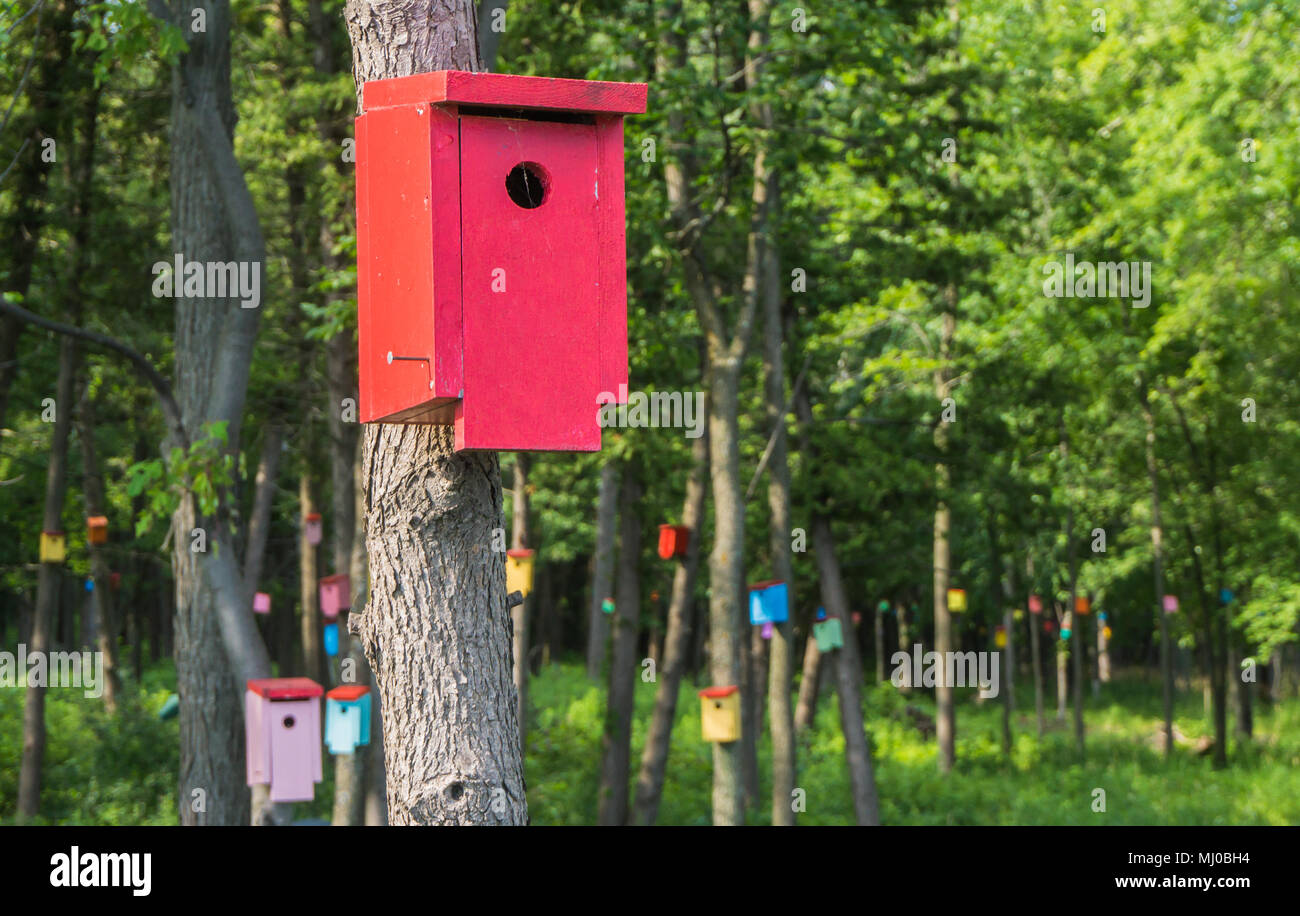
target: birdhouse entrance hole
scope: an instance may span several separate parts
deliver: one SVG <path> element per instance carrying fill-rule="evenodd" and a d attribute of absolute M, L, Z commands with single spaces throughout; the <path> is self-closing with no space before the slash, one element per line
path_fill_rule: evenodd
<path fill-rule="evenodd" d="M 283 721 L 283 724 L 286 729 L 290 729 L 294 727 L 295 723 L 295 718 L 292 716 L 286 716 Z"/>
<path fill-rule="evenodd" d="M 523 162 L 516 165 L 509 173 L 506 179 L 506 188 L 511 200 L 520 207 L 526 209 L 533 209 L 542 205 L 548 195 L 550 183 L 548 175 L 540 165 L 530 162 Z"/>

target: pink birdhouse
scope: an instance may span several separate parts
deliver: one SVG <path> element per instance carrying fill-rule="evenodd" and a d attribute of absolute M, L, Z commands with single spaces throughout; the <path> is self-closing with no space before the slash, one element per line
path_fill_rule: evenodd
<path fill-rule="evenodd" d="M 322 779 L 320 699 L 323 688 L 309 678 L 293 678 L 268 678 L 247 680 L 245 703 L 247 785 L 269 784 L 271 802 L 311 801 L 314 796 L 314 784 Z"/>
<path fill-rule="evenodd" d="M 455 449 L 597 451 L 601 446 L 600 401 L 626 403 L 628 378 L 623 115 L 645 112 L 646 85 L 440 70 L 365 83 L 356 134 L 359 377 L 361 422 L 454 424 Z"/>
<path fill-rule="evenodd" d="M 323 534 L 322 516 L 318 513 L 310 513 L 305 516 L 303 528 L 305 537 L 309 545 L 316 546 L 322 542 Z"/>
<path fill-rule="evenodd" d="M 254 594 L 253 605 L 253 612 L 261 614 L 269 614 L 271 609 L 271 598 L 268 593 L 258 592 Z"/>
<path fill-rule="evenodd" d="M 329 618 L 337 617 L 340 611 L 350 609 L 350 576 L 345 573 L 322 578 L 319 583 L 320 609 L 323 616 Z"/>

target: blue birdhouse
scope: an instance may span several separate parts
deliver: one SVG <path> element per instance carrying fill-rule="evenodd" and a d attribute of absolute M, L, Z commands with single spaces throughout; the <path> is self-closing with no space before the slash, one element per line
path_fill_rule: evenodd
<path fill-rule="evenodd" d="M 750 624 L 755 625 L 785 622 L 788 618 L 788 586 L 781 580 L 772 580 L 751 585 L 749 593 L 749 606 Z"/>
<path fill-rule="evenodd" d="M 827 615 L 824 607 L 819 606 L 816 610 L 815 615 L 815 621 L 819 622 L 827 620 Z"/>
<path fill-rule="evenodd" d="M 325 625 L 323 629 L 323 642 L 326 653 L 331 657 L 337 656 L 339 646 L 338 625 L 334 623 L 330 623 Z"/>
<path fill-rule="evenodd" d="M 1235 594 L 1230 588 L 1221 588 L 1219 595 L 1221 603 L 1226 606 L 1234 600 Z"/>
<path fill-rule="evenodd" d="M 325 741 L 333 755 L 354 753 L 356 747 L 368 745 L 370 741 L 370 721 L 371 699 L 369 688 L 363 685 L 344 685 L 332 689 L 326 695 L 326 724 Z"/>

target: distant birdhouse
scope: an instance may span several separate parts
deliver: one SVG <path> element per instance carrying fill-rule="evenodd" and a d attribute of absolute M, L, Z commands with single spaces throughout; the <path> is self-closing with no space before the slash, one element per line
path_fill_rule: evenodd
<path fill-rule="evenodd" d="M 740 704 L 739 687 L 732 685 L 706 688 L 700 691 L 702 733 L 704 741 L 724 743 L 738 741 L 741 735 Z"/>
<path fill-rule="evenodd" d="M 1176 613 L 1179 608 L 1179 604 L 1177 596 L 1173 595 L 1163 595 L 1163 609 L 1165 613 Z"/>
<path fill-rule="evenodd" d="M 63 563 L 66 555 L 66 534 L 61 531 L 41 531 L 39 557 L 41 563 Z"/>
<path fill-rule="evenodd" d="M 534 581 L 534 551 L 530 549 L 515 549 L 507 551 L 506 566 L 506 587 L 507 595 L 519 590 L 525 597 L 532 592 Z"/>
<path fill-rule="evenodd" d="M 371 697 L 369 687 L 362 685 L 344 685 L 331 689 L 326 695 L 326 717 L 325 740 L 332 755 L 352 754 L 358 746 L 364 746 L 370 744 L 371 720 Z"/>
<path fill-rule="evenodd" d="M 887 614 L 891 612 L 891 606 L 889 600 L 881 600 L 878 605 L 877 609 L 878 613 Z"/>
<path fill-rule="evenodd" d="M 339 635 L 337 623 L 326 623 L 323 628 L 323 647 L 326 653 L 330 657 L 334 657 L 338 655 L 339 649 Z"/>
<path fill-rule="evenodd" d="M 658 555 L 663 559 L 686 556 L 689 546 L 690 530 L 687 526 L 663 524 L 659 526 Z"/>
<path fill-rule="evenodd" d="M 1112 637 L 1112 631 L 1109 626 L 1105 626 L 1102 631 L 1103 639 L 1109 641 Z"/>
<path fill-rule="evenodd" d="M 611 598 L 606 598 L 602 600 L 601 608 L 602 612 L 608 615 L 612 615 L 615 610 L 615 601 Z"/>
<path fill-rule="evenodd" d="M 852 611 L 851 618 L 855 626 L 860 625 L 861 621 L 861 612 L 857 611 Z"/>
<path fill-rule="evenodd" d="M 87 518 L 87 524 L 88 542 L 93 545 L 97 545 L 106 543 L 108 539 L 108 521 L 106 516 L 92 516 Z"/>
<path fill-rule="evenodd" d="M 947 593 L 947 598 L 948 610 L 953 613 L 959 613 L 964 612 L 967 608 L 967 600 L 965 591 L 962 589 L 949 589 Z"/>
<path fill-rule="evenodd" d="M 356 132 L 359 377 L 361 422 L 454 424 L 454 449 L 597 451 L 601 445 L 600 399 L 625 403 L 628 383 L 623 116 L 645 111 L 646 86 L 448 70 L 366 82 Z"/>
<path fill-rule="evenodd" d="M 1028 601 L 1028 608 L 1031 614 L 1038 614 L 1042 612 L 1042 602 L 1040 596 L 1036 595 L 1030 595 Z"/>
<path fill-rule="evenodd" d="M 787 586 L 782 580 L 770 580 L 749 586 L 749 613 L 751 625 L 761 625 L 767 623 L 784 623 L 788 618 L 789 607 Z"/>
<path fill-rule="evenodd" d="M 271 597 L 268 593 L 258 592 L 254 594 L 253 603 L 253 612 L 261 614 L 269 614 L 271 609 Z"/>
<path fill-rule="evenodd" d="M 832 617 L 814 623 L 813 631 L 819 652 L 827 652 L 837 649 L 842 648 L 843 644 L 842 628 L 840 618 Z"/>
<path fill-rule="evenodd" d="M 1068 641 L 1071 637 L 1072 633 L 1071 629 L 1067 627 L 1062 627 L 1060 631 L 1060 635 L 1062 640 Z"/>
<path fill-rule="evenodd" d="M 1091 609 L 1090 600 L 1087 596 L 1076 596 L 1075 601 L 1075 612 L 1081 616 L 1085 616 L 1089 614 Z"/>
<path fill-rule="evenodd" d="M 774 630 L 774 623 L 769 622 L 762 625 L 761 631 L 761 638 L 767 640 L 771 640 Z"/>
<path fill-rule="evenodd" d="M 1226 605 L 1230 604 L 1235 599 L 1235 594 L 1230 588 L 1222 588 L 1219 593 L 1221 604 Z"/>
<path fill-rule="evenodd" d="M 994 639 L 996 648 L 1005 648 L 1008 642 L 1006 627 L 1003 625 L 998 625 L 995 630 Z"/>
<path fill-rule="evenodd" d="M 323 616 L 331 619 L 337 617 L 341 610 L 349 610 L 351 602 L 350 575 L 344 573 L 334 575 L 322 578 L 319 582 L 320 609 Z"/>
<path fill-rule="evenodd" d="M 121 573 L 115 571 L 110 573 L 110 589 L 114 591 L 120 589 L 122 578 Z"/>
<path fill-rule="evenodd" d="M 814 621 L 823 621 L 827 619 L 827 615 L 824 607 L 820 606 L 816 608 L 814 616 Z"/>
<path fill-rule="evenodd" d="M 311 801 L 314 796 L 314 784 L 322 779 L 320 699 L 324 689 L 309 678 L 256 678 L 247 682 L 245 706 L 247 785 L 269 784 L 271 802 Z"/>
<path fill-rule="evenodd" d="M 318 545 L 322 542 L 323 536 L 323 529 L 322 518 L 319 513 L 311 513 L 304 516 L 303 527 L 305 538 L 308 544 L 314 546 Z"/>
<path fill-rule="evenodd" d="M 1049 619 L 1043 619 L 1043 632 L 1048 635 L 1050 635 L 1054 632 L 1055 625 L 1053 621 Z"/>

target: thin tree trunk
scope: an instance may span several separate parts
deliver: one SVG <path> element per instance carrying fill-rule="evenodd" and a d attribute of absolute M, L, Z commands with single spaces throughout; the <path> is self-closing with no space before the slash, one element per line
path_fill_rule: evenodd
<path fill-rule="evenodd" d="M 639 632 L 640 591 L 639 576 L 641 529 L 640 505 L 641 489 L 636 470 L 630 463 L 626 468 L 620 496 L 620 534 L 616 612 L 614 616 L 613 653 L 610 671 L 608 706 L 603 743 L 602 775 L 598 793 L 599 804 L 598 823 L 604 826 L 622 826 L 628 822 L 632 716 L 637 672 L 637 647 Z"/>
<path fill-rule="evenodd" d="M 73 405 L 73 389 L 77 360 L 75 343 L 65 336 L 60 342 L 59 365 L 55 396 L 56 411 L 48 462 L 43 518 L 43 530 L 62 531 L 61 521 L 66 491 L 66 466 Z M 24 699 L 23 740 L 18 787 L 17 812 L 19 820 L 31 819 L 39 813 L 46 736 L 45 717 L 46 684 L 32 685 L 29 680 Z M 62 577 L 62 563 L 42 562 L 40 566 L 36 602 L 28 654 L 33 657 L 50 652 L 52 624 L 56 615 Z M 53 676 L 47 667 L 47 678 Z"/>
<path fill-rule="evenodd" d="M 1156 436 L 1154 414 L 1149 401 L 1145 379 L 1140 377 L 1138 381 L 1138 394 L 1146 428 L 1145 455 L 1148 477 L 1152 498 L 1152 514 L 1151 533 L 1153 552 L 1153 572 L 1155 591 L 1155 605 L 1160 635 L 1160 651 L 1162 678 L 1162 694 L 1164 718 L 1164 747 L 1166 759 L 1171 758 L 1173 751 L 1173 670 L 1169 630 L 1163 605 L 1165 590 L 1163 552 L 1163 531 L 1158 471 L 1155 452 Z"/>
<path fill-rule="evenodd" d="M 110 565 L 102 545 L 88 543 L 88 550 L 94 587 L 90 595 L 97 636 L 97 646 L 103 660 L 103 699 L 109 714 L 116 714 L 122 685 L 118 670 L 117 629 L 113 612 Z M 83 395 L 78 423 L 83 465 L 85 505 L 87 516 L 107 516 L 107 505 L 102 477 L 100 473 L 94 436 L 94 406 L 88 392 Z"/>
<path fill-rule="evenodd" d="M 592 678 L 598 678 L 603 667 L 609 630 L 609 622 L 602 606 L 605 599 L 612 596 L 612 591 L 619 483 L 617 463 L 608 459 L 601 468 L 597 513 L 597 524 L 587 649 L 587 675 Z"/>
<path fill-rule="evenodd" d="M 300 630 L 304 656 L 304 675 L 322 683 L 328 683 L 327 668 L 324 653 L 322 623 L 319 602 L 319 571 L 317 557 L 317 547 L 308 542 L 304 524 L 299 524 L 299 541 Z M 299 476 L 299 506 L 300 520 L 316 511 L 309 474 L 305 471 Z"/>
<path fill-rule="evenodd" d="M 814 721 L 819 694 L 821 667 L 821 654 L 810 632 L 806 637 L 802 663 L 799 693 L 794 716 L 794 726 L 796 734 L 800 734 Z"/>
<path fill-rule="evenodd" d="M 692 443 L 692 469 L 687 485 L 680 523 L 690 530 L 690 538 L 686 556 L 676 563 L 664 642 L 663 662 L 658 667 L 655 703 L 644 747 L 637 784 L 633 822 L 647 827 L 655 822 L 661 797 L 680 687 L 687 664 L 690 644 L 692 608 L 700 555 L 700 535 L 704 521 L 705 483 L 708 473 L 708 442 L 706 433 Z"/>
<path fill-rule="evenodd" d="M 936 487 L 939 497 L 934 517 L 933 540 L 933 591 L 935 650 L 941 660 L 953 649 L 952 620 L 946 599 L 950 584 L 951 563 L 949 537 L 952 516 L 947 502 L 950 483 L 950 469 L 945 460 L 949 436 L 946 422 L 941 420 L 935 427 L 933 436 L 936 454 L 940 457 L 935 469 Z M 942 773 L 949 773 L 955 764 L 955 708 L 953 687 L 946 677 L 939 677 L 936 682 L 938 765 Z M 955 291 L 950 285 L 946 292 L 948 308 L 943 315 L 939 358 L 944 363 L 934 374 L 936 398 L 940 404 L 950 396 L 951 384 L 947 363 L 955 330 Z"/>
<path fill-rule="evenodd" d="M 1038 737 L 1042 738 L 1045 730 L 1044 713 L 1044 697 L 1043 676 L 1040 643 L 1040 634 L 1043 618 L 1042 610 L 1037 614 L 1027 612 L 1030 634 L 1031 658 L 1033 668 L 1037 733 Z M 1032 556 L 1026 559 L 1026 574 L 1031 586 L 1034 582 L 1034 568 Z"/>

